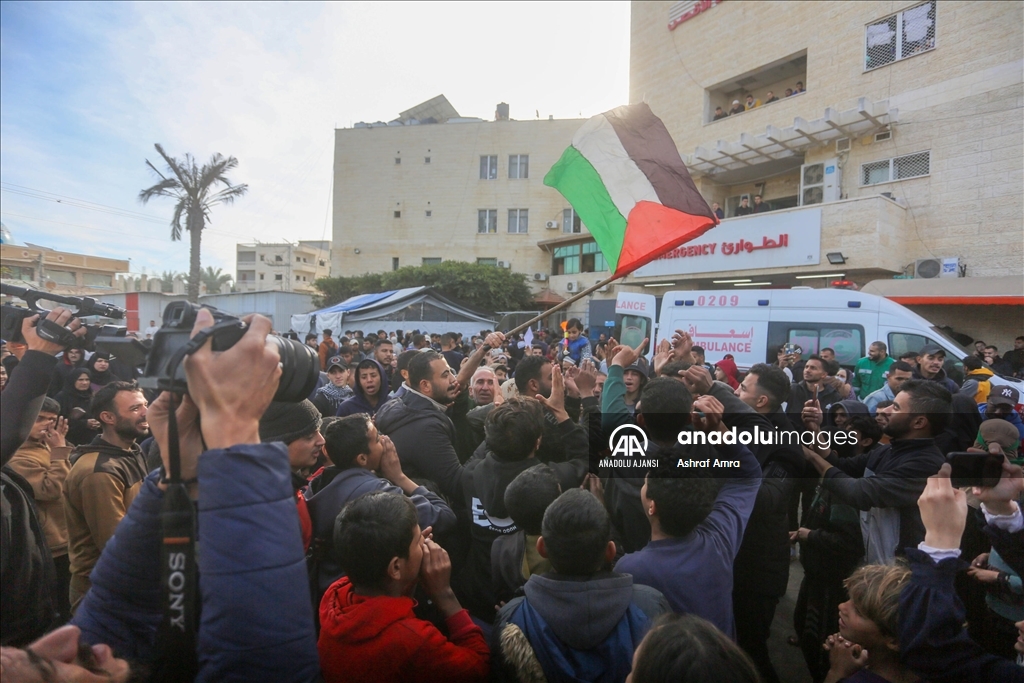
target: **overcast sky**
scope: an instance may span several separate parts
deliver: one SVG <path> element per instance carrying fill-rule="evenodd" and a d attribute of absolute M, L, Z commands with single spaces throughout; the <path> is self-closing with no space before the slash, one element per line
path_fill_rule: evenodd
<path fill-rule="evenodd" d="M 629 4 L 625 2 L 264 4 L 260 3 L 84 3 L 2 2 L 0 12 L 0 218 L 18 240 L 75 252 L 130 259 L 133 273 L 188 269 L 188 243 L 169 240 L 172 200 L 158 199 L 142 207 L 137 192 L 155 181 L 144 160 L 157 162 L 156 141 L 175 157 L 190 151 L 203 163 L 215 152 L 239 158 L 232 181 L 249 183 L 249 194 L 234 205 L 215 209 L 203 240 L 203 263 L 234 273 L 235 242 L 332 238 L 329 217 L 334 129 L 362 121 L 391 120 L 401 111 L 443 92 L 461 115 L 492 119 L 496 102 L 509 102 L 513 119 L 590 116 L 628 102 Z"/>

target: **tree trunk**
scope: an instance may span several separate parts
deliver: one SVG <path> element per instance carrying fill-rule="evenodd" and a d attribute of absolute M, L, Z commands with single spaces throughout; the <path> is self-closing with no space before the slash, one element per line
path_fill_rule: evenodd
<path fill-rule="evenodd" d="M 188 228 L 190 235 L 190 272 L 187 295 L 189 302 L 198 303 L 201 278 L 201 261 L 200 257 L 201 247 L 201 231 L 205 222 L 201 207 L 193 205 L 188 212 Z"/>

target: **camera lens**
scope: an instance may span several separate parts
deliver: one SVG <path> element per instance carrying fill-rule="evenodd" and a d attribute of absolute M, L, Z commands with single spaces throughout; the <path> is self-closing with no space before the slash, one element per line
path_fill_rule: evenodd
<path fill-rule="evenodd" d="M 274 336 L 269 338 L 277 344 L 282 365 L 282 373 L 279 386 L 274 398 L 275 401 L 288 402 L 298 402 L 309 397 L 315 388 L 319 378 L 319 356 L 308 346 L 299 342 L 281 337 Z"/>

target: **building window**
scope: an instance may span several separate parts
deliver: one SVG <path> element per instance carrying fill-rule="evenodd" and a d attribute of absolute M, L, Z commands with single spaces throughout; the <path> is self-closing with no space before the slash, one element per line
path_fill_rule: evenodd
<path fill-rule="evenodd" d="M 497 209 L 488 209 L 486 210 L 478 210 L 478 234 L 497 233 Z"/>
<path fill-rule="evenodd" d="M 569 245 L 571 246 L 555 247 L 553 253 L 553 262 L 552 275 L 575 274 L 580 273 L 580 250 L 579 245 Z"/>
<path fill-rule="evenodd" d="M 424 163 L 426 164 L 430 164 L 431 162 L 431 157 L 428 156 L 424 158 Z"/>
<path fill-rule="evenodd" d="M 586 242 L 570 245 L 555 247 L 553 252 L 552 275 L 558 275 L 597 272 L 604 272 L 608 270 L 608 266 L 606 260 L 595 241 L 591 240 Z"/>
<path fill-rule="evenodd" d="M 65 285 L 76 285 L 76 277 L 75 272 L 59 270 L 45 269 L 44 273 L 47 278 L 58 284 Z"/>
<path fill-rule="evenodd" d="M 31 267 L 19 266 L 3 266 L 4 278 L 9 279 L 28 281 L 33 281 L 35 278 L 33 269 Z"/>
<path fill-rule="evenodd" d="M 936 31 L 936 1 L 931 0 L 866 26 L 865 61 L 865 70 L 874 69 L 935 48 Z"/>
<path fill-rule="evenodd" d="M 260 261 L 263 262 L 265 261 L 265 255 L 263 254 L 261 254 L 259 258 Z"/>
<path fill-rule="evenodd" d="M 295 275 L 295 281 L 300 281 L 300 277 L 299 275 Z"/>
<path fill-rule="evenodd" d="M 275 274 L 275 281 L 283 281 L 283 275 L 281 274 Z"/>
<path fill-rule="evenodd" d="M 529 155 L 509 155 L 509 170 L 508 177 L 511 179 L 527 179 L 529 167 Z"/>
<path fill-rule="evenodd" d="M 425 210 L 425 217 L 428 218 L 432 217 L 432 211 L 430 210 Z"/>
<path fill-rule="evenodd" d="M 397 271 L 399 269 L 399 265 L 400 261 L 399 257 L 392 257 L 392 269 L 393 271 Z"/>
<path fill-rule="evenodd" d="M 596 242 L 586 242 L 582 246 L 581 272 L 600 272 L 607 271 L 608 267 L 604 257 Z"/>
<path fill-rule="evenodd" d="M 579 217 L 572 208 L 563 210 L 562 229 L 564 233 L 581 233 L 582 229 L 582 225 Z"/>
<path fill-rule="evenodd" d="M 104 287 L 111 287 L 112 282 L 110 274 L 108 275 L 97 273 L 83 273 L 83 286 Z"/>
<path fill-rule="evenodd" d="M 275 255 L 274 259 L 276 263 L 277 262 L 283 262 L 283 257 L 280 255 Z"/>
<path fill-rule="evenodd" d="M 297 256 L 296 258 L 296 262 L 299 263 L 301 263 L 303 259 L 302 258 Z"/>
<path fill-rule="evenodd" d="M 497 258 L 477 258 L 475 262 L 479 265 L 493 266 L 497 266 Z"/>
<path fill-rule="evenodd" d="M 480 156 L 480 179 L 491 180 L 497 178 L 497 155 L 492 155 L 488 156 Z"/>
<path fill-rule="evenodd" d="M 422 257 L 422 265 L 427 266 L 438 265 L 442 263 L 442 258 L 438 257 Z"/>
<path fill-rule="evenodd" d="M 400 165 L 401 163 L 401 159 L 400 157 L 396 157 L 395 159 L 395 163 L 396 165 Z"/>
<path fill-rule="evenodd" d="M 320 259 L 318 262 L 319 266 L 321 267 L 325 267 L 326 263 L 324 259 Z"/>
<path fill-rule="evenodd" d="M 401 218 L 401 211 L 394 211 L 393 213 L 393 217 L 396 218 Z"/>
<path fill-rule="evenodd" d="M 260 273 L 259 276 L 259 280 L 261 280 L 261 281 L 265 279 L 265 275 L 264 273 Z"/>
<path fill-rule="evenodd" d="M 255 281 L 255 271 L 248 271 L 238 270 L 238 281 L 240 282 Z"/>
<path fill-rule="evenodd" d="M 930 152 L 926 151 L 878 161 L 861 165 L 861 185 L 865 186 L 930 175 Z"/>
<path fill-rule="evenodd" d="M 237 262 L 242 263 L 254 263 L 256 259 L 256 253 L 253 251 L 238 251 L 237 254 Z"/>
<path fill-rule="evenodd" d="M 528 232 L 528 209 L 508 209 L 508 232 L 511 234 L 524 234 Z"/>

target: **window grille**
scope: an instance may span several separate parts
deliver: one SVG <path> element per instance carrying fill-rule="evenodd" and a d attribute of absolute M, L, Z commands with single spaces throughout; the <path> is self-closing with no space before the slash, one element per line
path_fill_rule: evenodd
<path fill-rule="evenodd" d="M 511 179 L 524 179 L 528 178 L 529 160 L 529 155 L 509 155 L 509 172 L 508 177 Z"/>
<path fill-rule="evenodd" d="M 581 221 L 579 217 L 572 208 L 563 209 L 562 229 L 564 233 L 580 233 L 582 229 Z"/>
<path fill-rule="evenodd" d="M 898 180 L 927 176 L 930 172 L 930 150 L 865 164 L 861 165 L 861 185 L 868 186 Z"/>
<path fill-rule="evenodd" d="M 936 1 L 931 0 L 866 26 L 865 59 L 865 70 L 874 69 L 934 48 L 936 33 Z"/>

